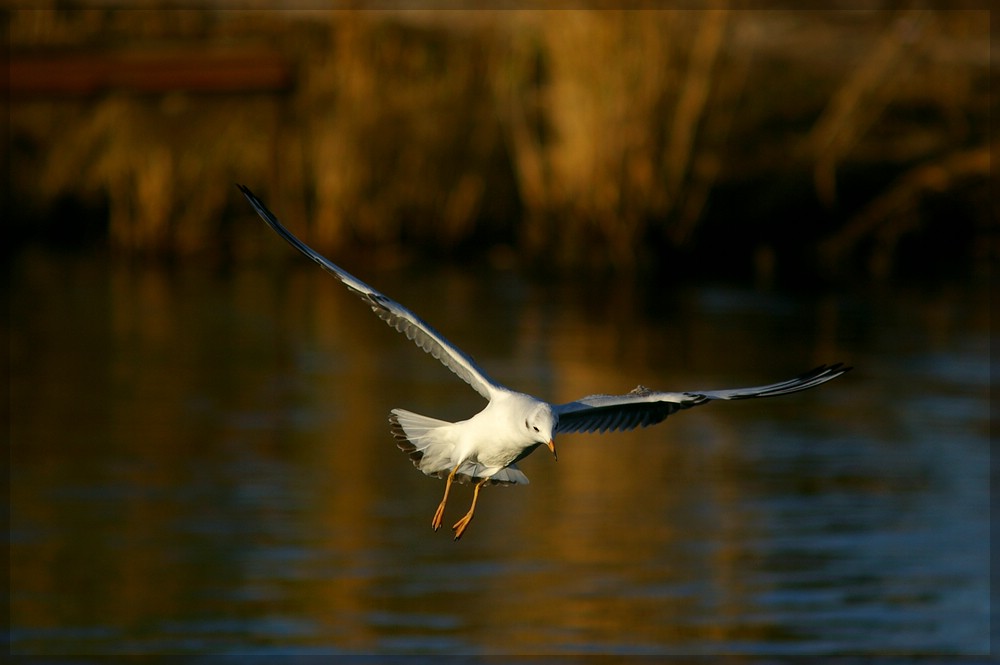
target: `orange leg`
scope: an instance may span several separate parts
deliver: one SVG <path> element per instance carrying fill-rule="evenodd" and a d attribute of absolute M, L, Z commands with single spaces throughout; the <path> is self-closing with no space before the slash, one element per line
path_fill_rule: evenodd
<path fill-rule="evenodd" d="M 459 540 L 473 517 L 480 489 L 485 483 L 489 481 L 489 478 L 484 478 L 475 484 L 472 503 L 468 513 L 462 518 L 452 527 L 455 532 L 454 540 Z"/>
<path fill-rule="evenodd" d="M 450 473 L 447 478 L 444 495 L 438 507 L 432 520 L 432 527 L 434 531 L 438 530 L 442 524 L 443 514 L 451 486 L 454 478 L 460 465 L 457 465 Z"/>

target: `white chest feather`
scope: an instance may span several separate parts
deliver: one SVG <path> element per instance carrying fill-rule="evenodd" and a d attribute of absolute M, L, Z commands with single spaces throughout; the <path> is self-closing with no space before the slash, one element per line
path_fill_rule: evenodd
<path fill-rule="evenodd" d="M 526 415 L 537 401 L 527 396 L 514 394 L 493 400 L 485 409 L 469 420 L 457 424 L 459 441 L 456 451 L 466 459 L 473 460 L 489 467 L 504 467 L 511 463 L 527 449 L 538 444 L 538 434 L 527 424 Z"/>

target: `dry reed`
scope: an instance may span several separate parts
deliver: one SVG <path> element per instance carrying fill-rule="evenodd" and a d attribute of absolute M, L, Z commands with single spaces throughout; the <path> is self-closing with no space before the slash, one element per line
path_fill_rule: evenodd
<path fill-rule="evenodd" d="M 10 128 L 15 141 L 14 204 L 39 211 L 61 196 L 108 201 L 110 244 L 124 251 L 188 254 L 217 249 L 240 252 L 247 241 L 223 223 L 228 206 L 236 205 L 232 181 L 247 181 L 323 250 L 342 253 L 356 245 L 449 250 L 472 243 L 506 243 L 561 264 L 613 265 L 625 269 L 657 260 L 657 252 L 698 244 L 700 223 L 718 185 L 768 176 L 778 183 L 812 171 L 817 201 L 834 210 L 841 202 L 840 174 L 872 165 L 902 174 L 922 163 L 954 164 L 945 155 L 985 149 L 990 102 L 988 91 L 989 28 L 981 12 L 917 11 L 858 13 L 717 11 L 536 11 L 427 14 L 400 12 L 259 13 L 245 12 L 14 11 L 11 17 L 12 51 L 106 46 L 142 50 L 141 40 L 155 38 L 198 50 L 222 43 L 271 44 L 292 62 L 296 85 L 286 93 L 216 96 L 167 91 L 153 96 L 114 91 L 89 99 L 12 99 Z M 862 219 L 831 240 L 839 257 L 860 247 L 860 238 L 880 233 L 877 213 L 859 213 Z M 873 211 L 895 195 L 888 191 L 869 198 Z M 984 182 L 989 164 L 971 160 Z"/>

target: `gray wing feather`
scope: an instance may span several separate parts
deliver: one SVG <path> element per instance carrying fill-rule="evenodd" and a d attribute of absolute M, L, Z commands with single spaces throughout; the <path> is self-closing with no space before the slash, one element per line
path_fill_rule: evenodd
<path fill-rule="evenodd" d="M 632 429 L 658 423 L 680 410 L 706 403 L 713 400 L 734 400 L 782 395 L 809 389 L 837 377 L 851 369 L 838 362 L 833 365 L 821 366 L 790 380 L 758 387 L 724 390 L 684 392 L 657 392 L 641 386 L 624 395 L 594 395 L 553 407 L 558 418 L 557 432 L 600 432 Z"/>
<path fill-rule="evenodd" d="M 269 209 L 245 186 L 237 185 L 241 191 L 262 219 L 287 242 L 337 278 L 350 290 L 362 298 L 380 318 L 393 328 L 402 333 L 420 348 L 438 360 L 488 400 L 496 390 L 502 389 L 475 362 L 470 356 L 455 346 L 410 310 L 348 273 L 309 247 L 284 227 Z"/>

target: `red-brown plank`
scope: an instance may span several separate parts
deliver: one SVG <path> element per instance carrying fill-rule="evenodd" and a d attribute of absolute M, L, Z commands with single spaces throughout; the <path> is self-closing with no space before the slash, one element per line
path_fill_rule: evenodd
<path fill-rule="evenodd" d="M 292 67 L 287 58 L 273 51 L 259 50 L 225 51 L 203 50 L 199 51 L 140 51 L 89 53 L 80 52 L 68 53 L 11 54 L 9 68 L 10 95 L 15 96 L 83 96 L 114 89 L 138 92 L 155 93 L 179 90 L 194 92 L 274 92 L 288 89 L 292 84 Z"/>

